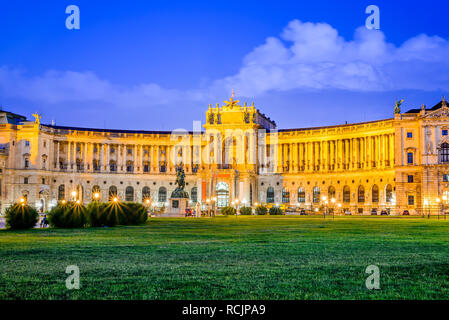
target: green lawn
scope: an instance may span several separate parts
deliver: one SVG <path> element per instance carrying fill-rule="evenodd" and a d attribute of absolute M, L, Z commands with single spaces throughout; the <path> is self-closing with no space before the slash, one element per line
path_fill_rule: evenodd
<path fill-rule="evenodd" d="M 357 217 L 339 217 L 334 220 L 315 217 L 285 217 L 230 217 L 187 219 L 155 218 L 145 226 L 64 230 L 56 229 L 21 231 L 0 231 L 0 299 L 447 299 L 449 295 L 449 221 L 423 218 Z M 68 291 L 65 286 L 65 270 L 68 265 L 79 265 L 81 277 L 81 289 Z M 365 267 L 375 264 L 380 268 L 380 290 L 370 291 L 365 288 Z"/>

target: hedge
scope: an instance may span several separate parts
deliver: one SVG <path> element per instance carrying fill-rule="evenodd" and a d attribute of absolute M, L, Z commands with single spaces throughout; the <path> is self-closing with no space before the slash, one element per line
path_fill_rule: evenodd
<path fill-rule="evenodd" d="M 252 208 L 250 207 L 241 207 L 239 211 L 241 215 L 251 215 L 252 213 Z"/>
<path fill-rule="evenodd" d="M 268 210 L 267 209 L 265 206 L 260 205 L 256 207 L 255 211 L 256 215 L 266 215 Z"/>
<path fill-rule="evenodd" d="M 277 206 L 274 206 L 269 209 L 269 214 L 272 215 L 282 215 L 283 213 L 281 209 Z"/>
<path fill-rule="evenodd" d="M 19 204 L 15 203 L 6 209 L 5 213 L 6 227 L 12 229 L 18 230 L 19 229 L 29 229 L 34 227 L 37 223 L 39 219 L 39 214 L 37 210 L 32 207 L 25 204 Z"/>
<path fill-rule="evenodd" d="M 89 223 L 92 227 L 98 227 L 105 226 L 112 227 L 116 225 L 135 225 L 144 224 L 148 218 L 147 210 L 145 206 L 139 203 L 135 203 L 131 202 L 127 203 L 107 203 L 91 202 L 87 208 Z"/>
<path fill-rule="evenodd" d="M 59 204 L 50 211 L 48 215 L 48 219 L 50 226 L 58 228 L 80 228 L 85 227 L 88 223 L 86 208 L 84 205 L 73 202 L 69 202 L 64 204 Z"/>
<path fill-rule="evenodd" d="M 266 215 L 268 211 L 267 207 L 261 206 L 257 206 L 255 211 L 258 216 L 262 216 Z"/>
<path fill-rule="evenodd" d="M 235 215 L 236 213 L 236 209 L 232 207 L 228 206 L 227 207 L 223 207 L 221 210 L 221 214 L 226 215 Z"/>

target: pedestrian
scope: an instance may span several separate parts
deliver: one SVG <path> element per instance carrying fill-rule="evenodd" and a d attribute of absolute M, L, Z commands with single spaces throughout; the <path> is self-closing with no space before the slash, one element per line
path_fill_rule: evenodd
<path fill-rule="evenodd" d="M 48 220 L 45 214 L 41 222 L 41 228 L 44 227 L 44 228 L 48 226 Z"/>

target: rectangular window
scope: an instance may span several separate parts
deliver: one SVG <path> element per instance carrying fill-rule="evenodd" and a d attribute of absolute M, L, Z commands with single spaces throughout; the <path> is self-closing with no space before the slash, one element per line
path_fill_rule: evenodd
<path fill-rule="evenodd" d="M 413 133 L 411 132 L 407 132 L 407 138 L 413 138 Z"/>
<path fill-rule="evenodd" d="M 30 146 L 30 142 L 26 140 L 25 142 L 25 146 Z"/>
<path fill-rule="evenodd" d="M 24 184 L 28 184 L 28 179 L 26 176 L 24 179 Z"/>
<path fill-rule="evenodd" d="M 447 136 L 448 134 L 448 130 L 447 129 L 443 129 L 442 132 L 442 136 Z"/>
<path fill-rule="evenodd" d="M 408 153 L 407 154 L 407 163 L 409 164 L 413 164 L 413 154 L 414 153 L 410 152 Z"/>
<path fill-rule="evenodd" d="M 443 182 L 449 182 L 449 174 L 444 174 L 443 177 Z"/>
<path fill-rule="evenodd" d="M 413 183 L 414 181 L 414 176 L 412 175 L 408 175 L 408 183 Z"/>
<path fill-rule="evenodd" d="M 413 195 L 409 195 L 408 198 L 408 205 L 414 205 L 414 196 Z"/>

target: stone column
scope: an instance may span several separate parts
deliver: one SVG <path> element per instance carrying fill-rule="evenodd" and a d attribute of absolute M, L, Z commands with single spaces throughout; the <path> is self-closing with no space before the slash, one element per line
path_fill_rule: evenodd
<path fill-rule="evenodd" d="M 60 145 L 59 141 L 56 141 L 56 167 L 59 172 L 60 168 L 59 165 L 60 153 Z"/>
<path fill-rule="evenodd" d="M 100 171 L 103 172 L 104 170 L 104 145 L 102 142 L 100 145 L 100 152 L 99 159 Z"/>

